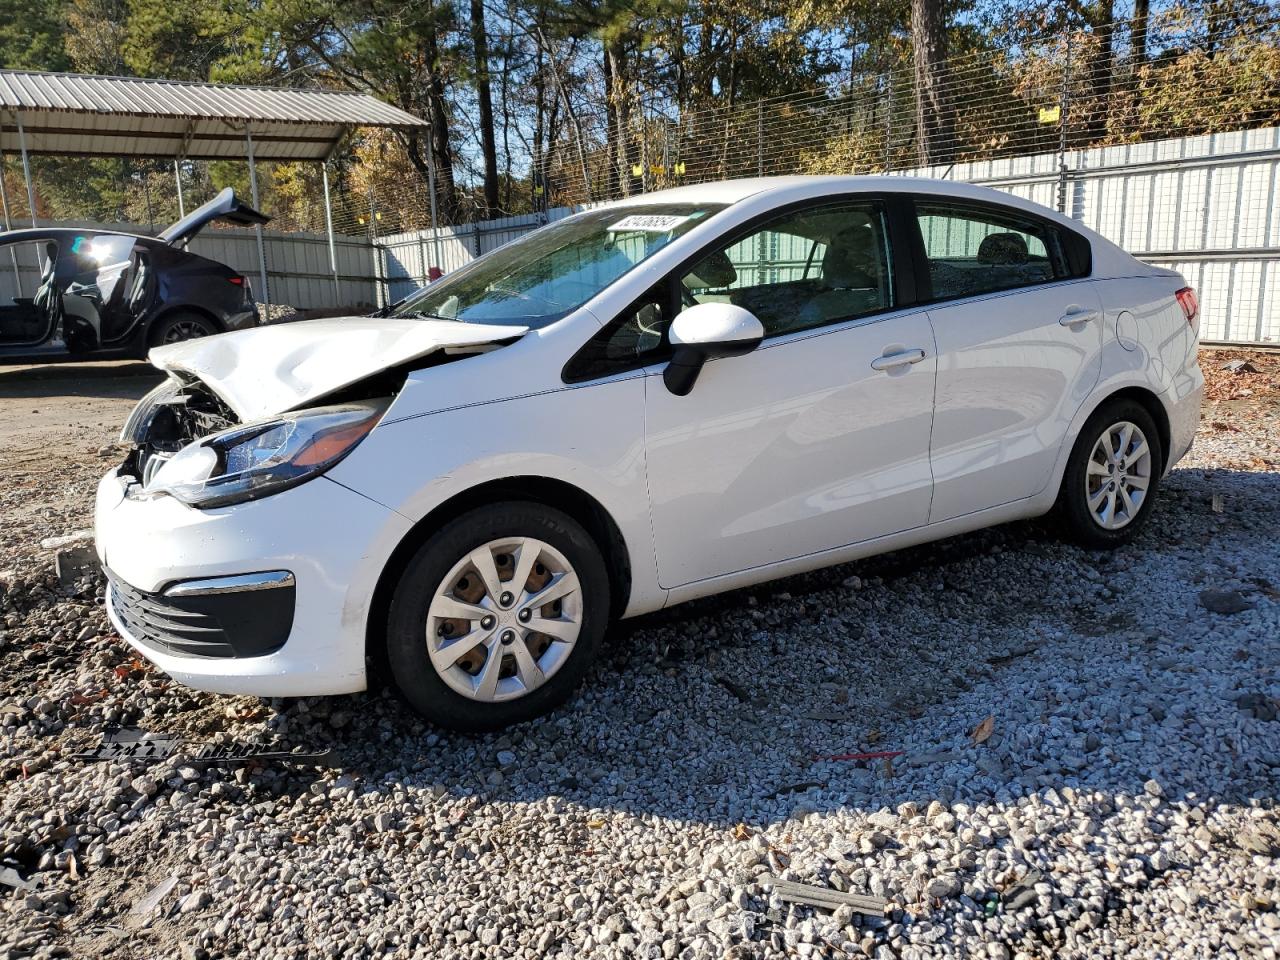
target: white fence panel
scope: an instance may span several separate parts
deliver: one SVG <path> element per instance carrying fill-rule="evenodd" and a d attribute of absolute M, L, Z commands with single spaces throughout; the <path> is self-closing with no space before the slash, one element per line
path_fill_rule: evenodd
<path fill-rule="evenodd" d="M 985 184 L 1054 208 L 1064 194 L 1068 214 L 1143 259 L 1181 271 L 1201 293 L 1204 339 L 1280 343 L 1280 127 L 1087 149 L 1068 153 L 1064 172 L 1057 152 L 900 172 Z M 320 234 L 264 233 L 272 302 L 297 306 L 360 309 L 400 299 L 428 281 L 431 266 L 449 272 L 545 223 L 571 214 L 572 208 L 555 208 L 543 216 L 532 214 L 461 226 L 411 232 L 376 238 L 343 236 L 335 243 L 340 282 L 335 286 L 326 237 Z M 206 230 L 192 244 L 193 251 L 229 264 L 259 286 L 257 241 L 251 230 Z M 7 258 L 0 258 L 0 295 L 11 296 L 12 270 Z M 28 296 L 34 288 L 35 265 L 23 261 L 22 280 Z"/>
<path fill-rule="evenodd" d="M 378 284 L 368 237 L 335 236 L 335 252 L 340 280 L 335 287 L 326 235 L 264 231 L 264 246 L 271 302 L 304 308 L 345 306 L 355 309 L 371 308 L 376 302 Z M 254 230 L 210 228 L 201 232 L 189 245 L 190 252 L 223 263 L 247 277 L 258 300 L 263 300 L 257 242 Z M 146 234 L 136 225 L 79 221 L 41 222 L 45 226 L 111 230 Z M 32 296 L 40 274 L 29 251 L 19 254 L 20 275 L 25 296 Z M 0 295 L 7 299 L 15 295 L 12 263 L 7 254 L 0 250 Z"/>

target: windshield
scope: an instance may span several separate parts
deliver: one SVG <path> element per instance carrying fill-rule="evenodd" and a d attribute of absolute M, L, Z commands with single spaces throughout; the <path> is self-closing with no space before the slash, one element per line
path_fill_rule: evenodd
<path fill-rule="evenodd" d="M 469 264 L 407 298 L 391 310 L 391 316 L 440 318 L 473 323 L 506 324 L 540 327 L 558 320 L 625 274 L 630 269 L 725 206 L 709 204 L 670 204 L 617 207 L 592 211 L 543 227 Z"/>

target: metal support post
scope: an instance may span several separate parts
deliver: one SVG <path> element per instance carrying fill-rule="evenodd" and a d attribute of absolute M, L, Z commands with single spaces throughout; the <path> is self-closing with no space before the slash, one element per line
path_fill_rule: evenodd
<path fill-rule="evenodd" d="M 268 279 L 263 233 L 261 224 L 255 224 L 255 229 L 259 258 L 261 290 L 260 296 L 265 307 L 266 316 L 260 319 L 264 323 L 269 322 L 271 301 Z M 258 208 L 260 203 L 253 142 L 250 127 L 246 125 L 245 131 L 250 179 L 251 195 L 254 209 Z"/>
<path fill-rule="evenodd" d="M 321 162 L 326 230 L 330 263 L 333 278 L 335 294 L 335 307 L 341 306 L 340 281 L 336 253 L 336 248 L 332 217 L 330 188 L 328 174 L 328 160 Z"/>

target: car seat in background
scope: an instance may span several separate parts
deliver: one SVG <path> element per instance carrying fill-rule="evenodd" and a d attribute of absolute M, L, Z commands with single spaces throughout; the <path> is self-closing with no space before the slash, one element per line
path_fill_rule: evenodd
<path fill-rule="evenodd" d="M 725 251 L 717 251 L 704 258 L 683 279 L 684 286 L 691 291 L 697 291 L 696 298 L 700 303 L 713 302 L 729 302 L 731 296 L 726 293 L 710 293 L 701 291 L 722 290 L 732 286 L 738 279 L 737 271 Z"/>
<path fill-rule="evenodd" d="M 990 234 L 981 241 L 977 254 L 977 261 L 986 264 L 1020 264 L 1028 262 L 1028 247 L 1024 237 L 1016 233 L 1005 232 Z"/>
<path fill-rule="evenodd" d="M 855 316 L 888 304 L 882 301 L 885 271 L 876 233 L 869 221 L 843 230 L 832 237 L 823 256 L 821 288 L 799 313 L 799 327 L 807 327 L 841 318 Z"/>
<path fill-rule="evenodd" d="M 45 259 L 39 284 L 33 299 L 33 304 L 44 316 L 50 330 L 54 330 L 63 318 L 63 305 L 56 278 L 56 265 L 58 253 L 58 244 L 50 239 L 45 246 Z"/>

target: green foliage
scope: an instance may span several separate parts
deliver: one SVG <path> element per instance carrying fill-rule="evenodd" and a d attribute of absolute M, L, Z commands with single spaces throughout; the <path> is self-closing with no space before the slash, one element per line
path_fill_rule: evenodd
<path fill-rule="evenodd" d="M 124 62 L 132 73 L 141 76 L 185 80 L 208 80 L 214 64 L 227 54 L 234 27 L 230 19 L 222 15 L 221 4 L 215 0 L 184 0 L 180 3 L 158 3 L 153 0 L 126 0 L 127 11 L 122 49 Z"/>
<path fill-rule="evenodd" d="M 915 166 L 919 157 L 909 0 L 523 0 L 482 4 L 499 169 L 488 171 L 481 153 L 477 66 L 471 0 L 183 0 L 10 0 L 11 13 L 0 25 L 0 64 L 10 67 L 356 90 L 371 93 L 430 122 L 430 130 L 354 132 L 336 158 L 331 179 L 339 229 L 410 229 L 428 222 L 427 169 L 435 169 L 439 212 L 445 221 L 465 221 L 496 195 L 508 214 L 715 177 L 801 172 L 861 172 Z M 1273 5 L 1263 0 L 1170 0 L 1152 5 L 1142 58 L 1132 55 L 1134 33 L 1109 0 L 946 0 L 948 59 L 945 82 L 953 116 L 957 160 L 1056 150 L 1061 127 L 1039 115 L 1068 91 L 1067 142 L 1072 147 L 1280 123 L 1280 42 Z M 177 213 L 173 169 L 168 161 L 38 158 L 36 172 L 42 213 L 61 218 L 128 219 L 159 225 Z M 259 168 L 261 205 L 283 227 L 323 228 L 318 170 L 314 164 L 263 163 Z M 189 207 L 228 185 L 248 196 L 248 170 L 243 160 L 185 163 L 181 173 Z M 1069 80 L 1061 29 L 1072 28 Z"/>
<path fill-rule="evenodd" d="M 64 4 L 61 0 L 8 0 L 3 17 L 0 17 L 0 68 L 61 71 L 69 69 L 71 64 L 65 49 L 63 20 Z"/>

